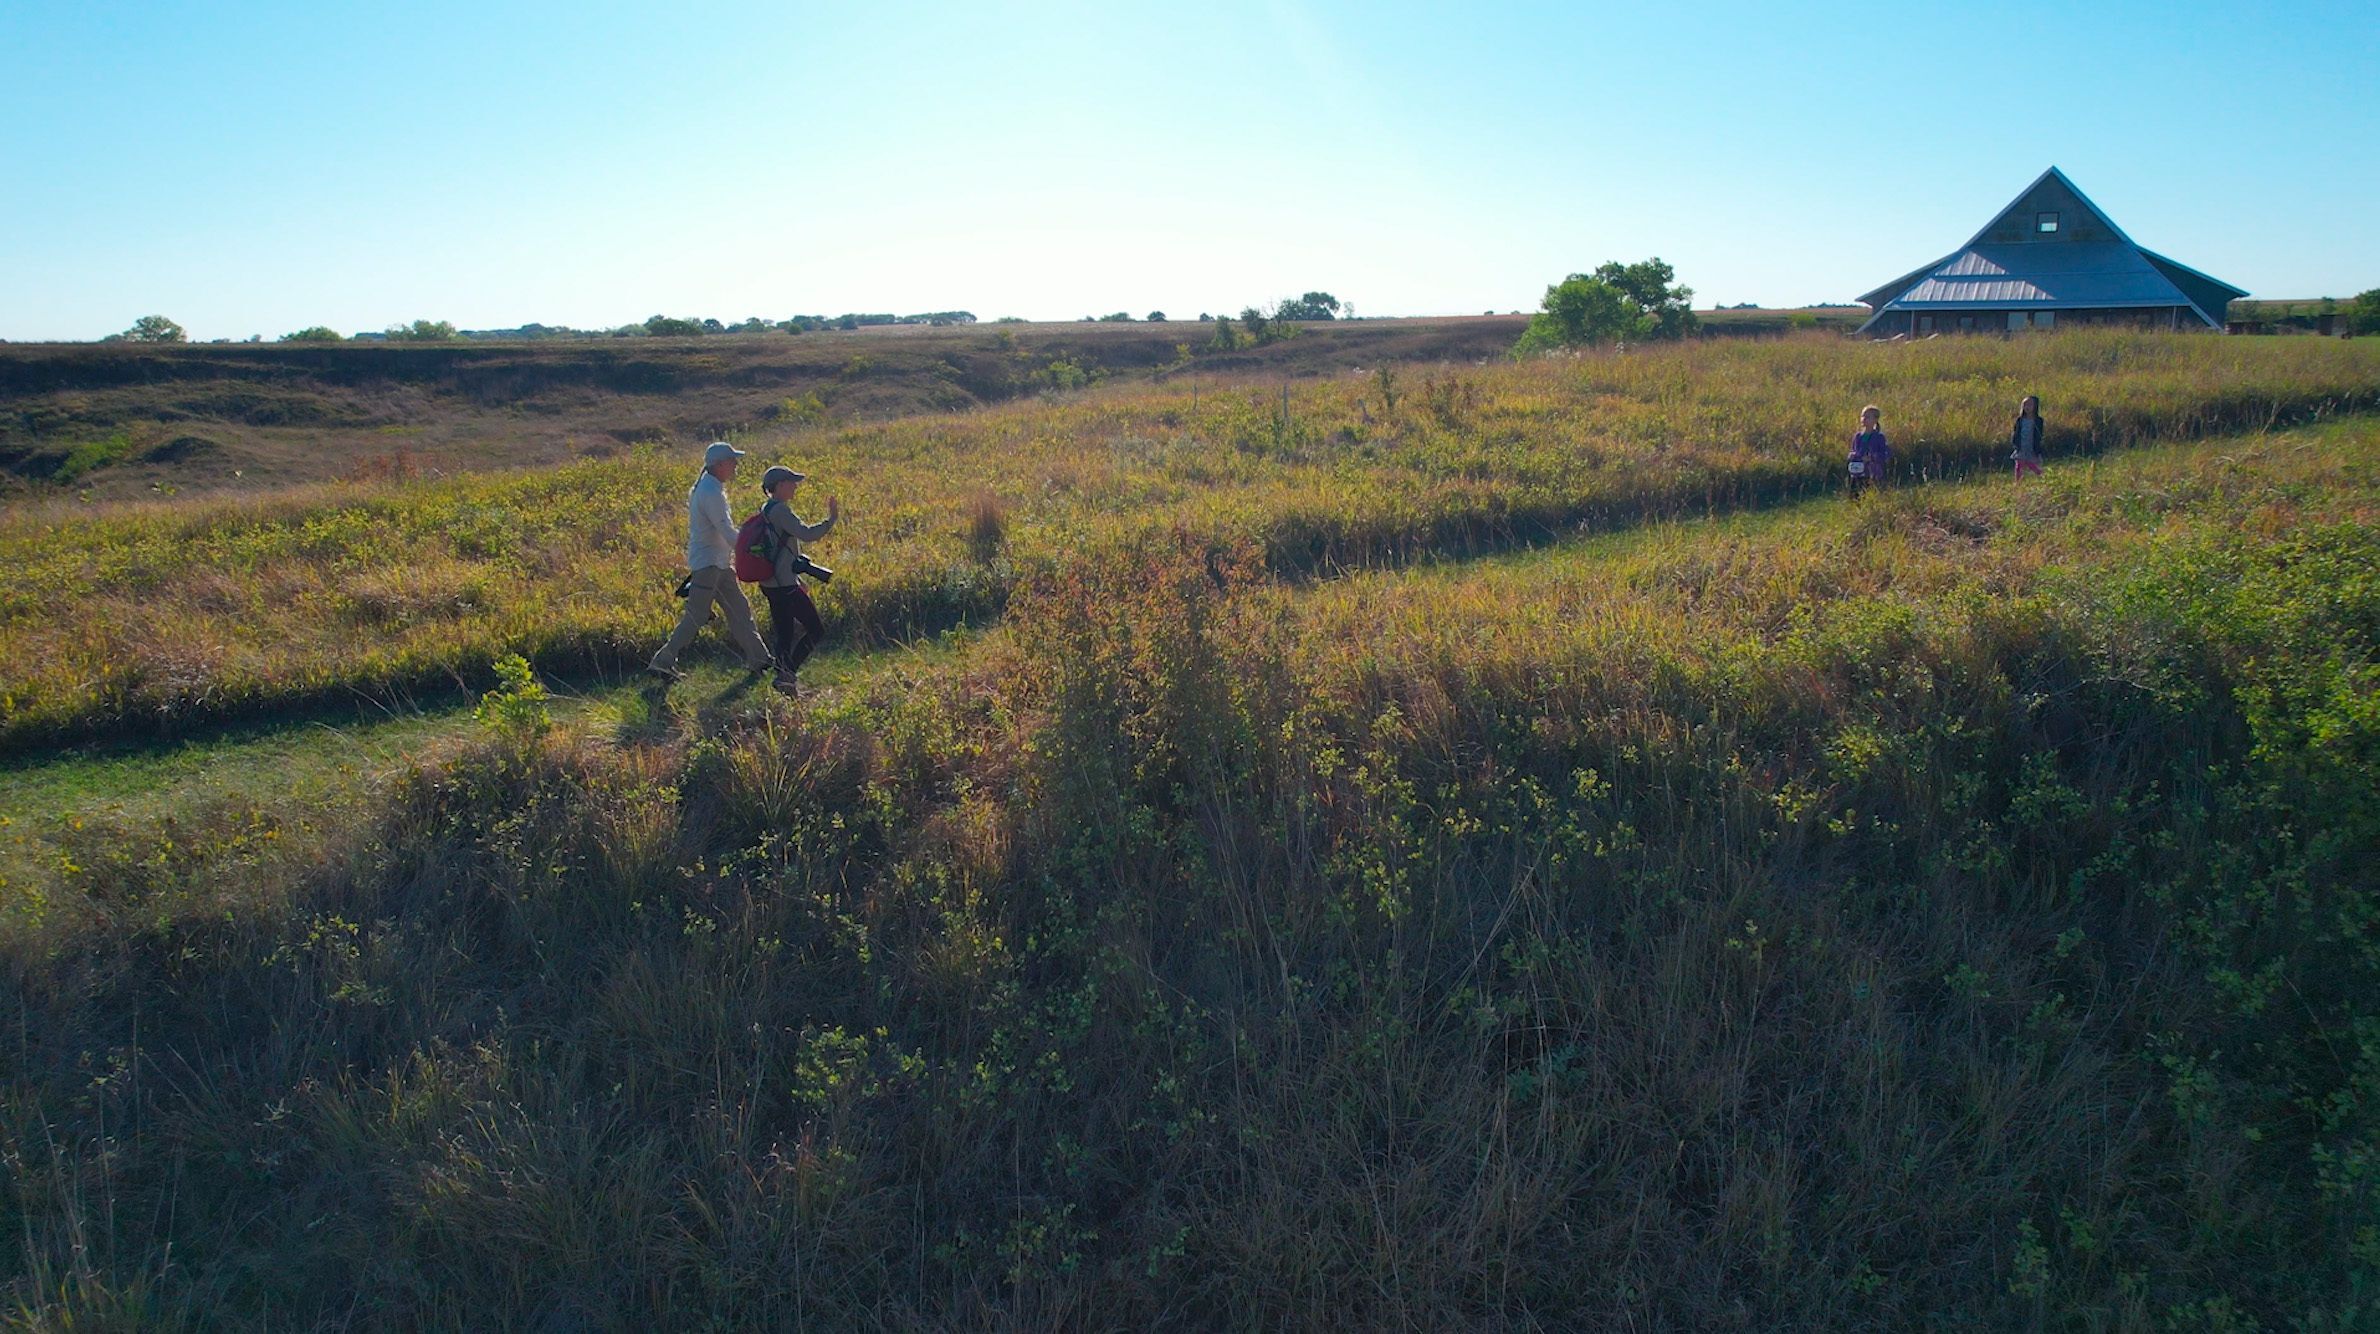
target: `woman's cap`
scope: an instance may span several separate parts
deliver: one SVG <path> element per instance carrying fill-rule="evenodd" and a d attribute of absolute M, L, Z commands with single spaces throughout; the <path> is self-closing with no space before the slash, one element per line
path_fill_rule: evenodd
<path fill-rule="evenodd" d="M 737 449 L 731 444 L 725 441 L 718 441 L 710 443 L 706 449 L 703 462 L 706 468 L 722 461 L 744 457 L 745 452 Z"/>
<path fill-rule="evenodd" d="M 783 465 L 776 465 L 767 469 L 762 478 L 762 490 L 771 491 L 780 483 L 790 481 L 798 482 L 805 479 L 806 475 Z"/>

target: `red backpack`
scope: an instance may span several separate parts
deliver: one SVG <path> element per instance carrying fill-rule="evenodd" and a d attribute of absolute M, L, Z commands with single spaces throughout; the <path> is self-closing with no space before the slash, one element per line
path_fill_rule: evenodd
<path fill-rule="evenodd" d="M 734 546 L 734 573 L 739 581 L 756 583 L 775 577 L 776 540 L 767 523 L 768 507 L 764 505 L 763 509 L 746 519 L 739 529 Z"/>

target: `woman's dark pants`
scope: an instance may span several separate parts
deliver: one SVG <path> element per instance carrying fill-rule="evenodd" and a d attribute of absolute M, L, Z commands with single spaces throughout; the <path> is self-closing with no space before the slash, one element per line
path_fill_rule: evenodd
<path fill-rule="evenodd" d="M 812 599 L 804 587 L 796 584 L 780 587 L 763 585 L 762 590 L 769 606 L 771 643 L 780 677 L 790 679 L 823 638 L 823 623 Z"/>

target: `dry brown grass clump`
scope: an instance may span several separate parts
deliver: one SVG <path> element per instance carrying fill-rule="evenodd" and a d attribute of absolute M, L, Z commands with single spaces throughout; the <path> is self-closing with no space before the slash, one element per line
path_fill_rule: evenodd
<path fill-rule="evenodd" d="M 970 555 L 979 564 L 989 564 L 1000 556 L 1007 546 L 1009 509 L 995 492 L 986 488 L 975 492 L 966 501 L 966 533 Z"/>

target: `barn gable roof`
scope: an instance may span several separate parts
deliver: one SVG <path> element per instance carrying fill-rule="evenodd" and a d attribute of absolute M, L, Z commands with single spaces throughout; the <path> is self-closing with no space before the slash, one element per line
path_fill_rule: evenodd
<path fill-rule="evenodd" d="M 2141 248 L 2053 165 L 1986 223 L 1964 247 L 1881 286 L 1859 299 L 1875 309 L 1867 325 L 1891 310 L 1948 311 L 1983 309 L 2108 309 L 2174 307 L 2190 309 L 2209 325 L 2219 325 L 2221 304 L 2246 292 Z M 2054 239 L 2038 230 L 2044 213 L 2057 215 Z"/>
<path fill-rule="evenodd" d="M 2046 194 L 2060 200 L 2069 198 L 2116 241 L 2128 246 L 2134 244 L 2119 226 L 2082 192 L 2053 164 L 2013 199 L 1966 243 L 1971 247 L 2008 232 L 2031 233 L 2025 214 L 2034 210 Z M 2070 220 L 2067 228 L 2074 229 Z"/>

